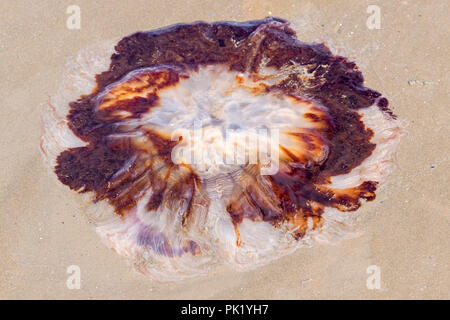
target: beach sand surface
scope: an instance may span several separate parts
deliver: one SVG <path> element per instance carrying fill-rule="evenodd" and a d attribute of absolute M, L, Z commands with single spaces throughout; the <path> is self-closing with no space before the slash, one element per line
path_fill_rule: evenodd
<path fill-rule="evenodd" d="M 75 3 L 71 1 L 22 1 L 0 1 L 0 103 L 1 107 L 0 172 L 0 299 L 314 299 L 389 299 L 450 298 L 449 238 L 450 158 L 449 56 L 450 52 L 448 17 L 450 13 L 448 1 L 298 1 L 235 1 L 142 1 L 101 1 L 79 0 L 75 2 L 81 8 L 81 29 L 72 31 L 66 27 L 67 7 Z M 41 133 L 40 116 L 42 105 L 57 89 L 65 61 L 82 48 L 109 39 L 121 37 L 139 30 L 149 30 L 180 22 L 259 19 L 267 16 L 282 17 L 292 22 L 300 40 L 324 42 L 358 63 L 368 87 L 378 90 L 388 97 L 394 112 L 409 123 L 407 136 L 403 137 L 396 157 L 397 169 L 386 184 L 377 193 L 377 199 L 364 205 L 358 212 L 358 227 L 362 232 L 361 236 L 331 245 L 314 245 L 297 251 L 254 271 L 237 272 L 221 266 L 207 276 L 172 284 L 162 284 L 150 280 L 132 270 L 121 257 L 103 245 L 84 215 L 78 197 L 56 181 L 43 164 L 39 150 L 39 141 Z M 81 271 L 81 289 L 69 290 L 66 285 L 67 268 L 72 265 L 79 266 Z M 378 5 L 381 13 L 381 28 L 371 30 L 366 26 L 368 5 Z M 372 290 L 367 287 L 368 268 L 374 265 L 380 268 L 381 288 Z"/>

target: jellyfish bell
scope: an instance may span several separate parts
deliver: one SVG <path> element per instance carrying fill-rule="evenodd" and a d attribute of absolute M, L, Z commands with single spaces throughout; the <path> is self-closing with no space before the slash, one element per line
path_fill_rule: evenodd
<path fill-rule="evenodd" d="M 375 191 L 393 170 L 392 156 L 404 131 L 402 122 L 389 110 L 387 99 L 377 92 L 363 86 L 363 79 L 355 64 L 340 56 L 335 56 L 322 44 L 306 44 L 297 40 L 287 21 L 275 17 L 241 23 L 222 22 L 182 24 L 148 32 L 139 32 L 121 39 L 116 45 L 109 43 L 83 50 L 66 65 L 60 89 L 50 100 L 48 109 L 43 115 L 42 155 L 59 181 L 78 193 L 89 195 L 88 215 L 102 240 L 131 263 L 139 271 L 158 281 L 174 281 L 207 273 L 216 264 L 225 263 L 239 270 L 254 268 L 291 252 L 302 245 L 316 241 L 334 241 L 349 234 L 347 228 L 363 199 L 369 201 L 375 199 Z"/>

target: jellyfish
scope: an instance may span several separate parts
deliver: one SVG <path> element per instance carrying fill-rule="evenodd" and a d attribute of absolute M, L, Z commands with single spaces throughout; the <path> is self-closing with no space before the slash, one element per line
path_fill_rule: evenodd
<path fill-rule="evenodd" d="M 387 99 L 378 92 L 363 86 L 364 79 L 356 64 L 341 56 L 334 55 L 325 44 L 301 42 L 287 20 L 271 17 L 242 23 L 226 22 L 179 24 L 152 31 L 134 33 L 115 42 L 107 42 L 84 49 L 66 64 L 59 90 L 51 98 L 42 116 L 43 130 L 40 147 L 44 160 L 60 182 L 84 197 L 89 204 L 85 209 L 102 241 L 121 255 L 138 271 L 157 281 L 176 281 L 208 273 L 214 266 L 225 264 L 237 270 L 247 270 L 259 267 L 314 242 L 332 242 L 346 236 L 362 202 L 375 200 L 375 192 L 394 170 L 393 156 L 404 130 L 404 124 L 391 110 Z"/>

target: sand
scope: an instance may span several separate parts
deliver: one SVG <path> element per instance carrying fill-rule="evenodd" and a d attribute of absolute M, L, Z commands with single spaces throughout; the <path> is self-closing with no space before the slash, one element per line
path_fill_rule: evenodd
<path fill-rule="evenodd" d="M 449 74 L 448 59 L 450 52 L 448 17 L 450 11 L 447 1 L 255 1 L 189 1 L 189 6 L 182 1 L 100 1 L 78 0 L 81 11 L 81 30 L 71 30 L 66 27 L 66 9 L 73 1 L 1 1 L 0 6 L 1 115 L 0 164 L 0 298 L 27 299 L 82 299 L 320 299 L 389 299 L 450 298 L 449 240 L 450 140 Z M 239 273 L 223 267 L 204 277 L 173 284 L 156 283 L 131 270 L 122 258 L 103 245 L 84 216 L 79 199 L 65 187 L 56 183 L 43 164 L 39 151 L 41 105 L 56 91 L 65 60 L 82 48 L 102 40 L 120 37 L 139 30 L 147 30 L 180 22 L 228 20 L 241 21 L 265 17 L 269 14 L 291 20 L 302 41 L 324 41 L 357 62 L 365 77 L 367 86 L 383 92 L 389 99 L 395 113 L 409 123 L 407 136 L 403 137 L 396 159 L 398 168 L 385 186 L 378 191 L 376 201 L 365 204 L 358 212 L 361 236 L 331 245 L 317 245 L 302 249 L 255 271 Z M 368 4 L 377 4 L 381 10 L 381 29 L 370 30 L 366 25 Z M 78 265 L 81 271 L 81 289 L 69 290 L 66 285 L 69 265 Z M 372 290 L 367 287 L 367 268 L 373 264 L 380 268 L 381 288 Z"/>

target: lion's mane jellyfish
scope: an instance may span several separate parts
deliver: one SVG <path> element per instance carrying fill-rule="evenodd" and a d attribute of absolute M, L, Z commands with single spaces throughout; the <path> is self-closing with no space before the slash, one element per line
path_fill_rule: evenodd
<path fill-rule="evenodd" d="M 43 116 L 44 133 L 41 142 L 41 149 L 46 161 L 61 183 L 89 197 L 90 205 L 86 210 L 98 233 L 105 243 L 130 261 L 137 270 L 159 281 L 173 281 L 206 273 L 214 264 L 224 263 L 241 270 L 257 267 L 313 241 L 334 241 L 347 233 L 347 228 L 363 199 L 369 201 L 375 199 L 375 191 L 393 170 L 392 156 L 403 132 L 402 124 L 388 107 L 388 100 L 376 91 L 364 87 L 362 75 L 355 64 L 343 57 L 333 55 L 324 44 L 307 44 L 299 41 L 287 21 L 275 17 L 241 23 L 228 22 L 179 24 L 154 31 L 135 33 L 120 40 L 115 46 L 107 44 L 83 50 L 67 64 L 59 91 L 50 100 L 48 109 Z"/>

